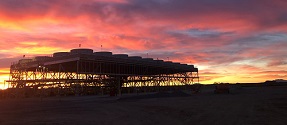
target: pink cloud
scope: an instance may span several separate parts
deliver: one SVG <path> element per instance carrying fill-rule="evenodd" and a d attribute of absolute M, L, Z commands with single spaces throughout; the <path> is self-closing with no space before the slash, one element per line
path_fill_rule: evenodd
<path fill-rule="evenodd" d="M 148 52 L 151 57 L 163 59 L 167 60 L 167 56 L 171 60 L 177 62 L 197 64 L 201 67 L 209 68 L 202 74 L 205 81 L 222 78 L 227 75 L 236 75 L 236 70 L 243 70 L 244 76 L 238 76 L 238 78 L 248 77 L 253 72 L 266 70 L 269 66 L 276 70 L 280 70 L 282 66 L 286 65 L 286 48 L 287 34 L 286 2 L 281 0 L 253 0 L 255 1 L 245 0 L 241 1 L 235 0 L 227 0 L 217 1 L 209 0 L 203 1 L 191 0 L 187 1 L 183 0 L 172 0 L 164 1 L 152 0 L 148 1 L 142 0 L 84 0 L 80 1 L 76 0 L 34 0 L 30 1 L 10 0 L 2 0 L 0 3 L 0 40 L 1 63 L 2 68 L 7 67 L 11 58 L 18 58 L 27 51 L 33 56 L 39 54 L 51 54 L 56 51 L 68 51 L 73 48 L 77 48 L 80 43 L 84 47 L 93 49 L 99 52 L 101 44 L 104 50 L 113 52 L 144 55 Z M 232 70 L 232 73 L 221 72 L 225 70 Z M 212 75 L 210 72 L 218 73 Z"/>

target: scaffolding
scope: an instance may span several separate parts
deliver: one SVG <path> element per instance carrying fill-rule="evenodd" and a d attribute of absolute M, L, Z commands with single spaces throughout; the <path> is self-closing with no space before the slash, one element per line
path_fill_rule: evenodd
<path fill-rule="evenodd" d="M 91 49 L 73 49 L 69 52 L 55 52 L 52 57 L 44 56 L 38 56 L 32 59 L 22 59 L 14 63 L 10 67 L 10 76 L 8 82 L 8 88 L 17 91 L 27 90 L 32 91 L 45 91 L 49 90 L 51 93 L 64 94 L 70 93 L 77 94 L 102 94 L 114 91 L 121 94 L 123 89 L 130 89 L 125 91 L 129 91 L 140 88 L 148 88 L 154 90 L 161 87 L 188 86 L 199 82 L 198 69 L 191 65 L 177 63 L 169 61 L 157 60 L 150 58 L 143 58 L 139 56 L 129 56 L 125 54 L 113 54 L 110 52 L 95 52 Z"/>

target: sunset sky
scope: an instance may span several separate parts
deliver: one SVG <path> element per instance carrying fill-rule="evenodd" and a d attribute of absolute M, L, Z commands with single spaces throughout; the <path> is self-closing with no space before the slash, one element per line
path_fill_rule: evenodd
<path fill-rule="evenodd" d="M 50 55 L 58 51 L 68 51 L 73 48 L 77 48 L 80 43 L 82 48 L 90 48 L 96 51 L 100 51 L 102 46 L 102 50 L 117 53 L 125 53 L 134 56 L 147 56 L 164 60 L 192 64 L 199 68 L 200 83 L 227 82 L 235 83 L 238 82 L 263 82 L 267 80 L 280 79 L 287 79 L 287 0 L 0 0 L 0 83 L 3 84 L 5 80 L 9 80 L 9 67 L 11 63 L 23 58 L 24 54 L 28 58 L 37 55 Z"/>

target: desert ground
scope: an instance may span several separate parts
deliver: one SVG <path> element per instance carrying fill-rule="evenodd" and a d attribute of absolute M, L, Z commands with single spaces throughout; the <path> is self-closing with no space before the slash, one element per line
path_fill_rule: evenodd
<path fill-rule="evenodd" d="M 193 94 L 189 91 L 174 91 L 154 93 L 124 94 L 118 97 L 100 96 L 84 96 L 62 97 L 33 98 L 11 99 L 0 99 L 0 125 L 18 125 L 28 125 L 116 125 L 157 125 L 161 124 L 166 125 L 215 125 L 287 125 L 287 86 L 252 87 L 232 86 L 229 94 L 213 94 L 214 86 L 203 86 L 201 93 Z"/>

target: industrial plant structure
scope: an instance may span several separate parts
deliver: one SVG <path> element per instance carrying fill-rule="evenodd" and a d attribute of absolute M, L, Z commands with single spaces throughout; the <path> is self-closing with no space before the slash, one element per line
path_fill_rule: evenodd
<path fill-rule="evenodd" d="M 145 87 L 154 90 L 163 87 L 167 87 L 188 86 L 199 82 L 198 69 L 191 65 L 172 62 L 171 61 L 155 60 L 152 58 L 143 58 L 139 56 L 129 56 L 125 54 L 114 54 L 111 52 L 99 51 L 101 52 L 94 52 L 90 49 L 77 48 L 79 49 L 73 49 L 69 52 L 55 52 L 52 57 L 48 56 L 37 56 L 32 59 L 24 58 L 12 64 L 10 68 L 10 77 L 8 81 L 5 81 L 9 84 L 8 88 L 12 91 L 17 93 L 24 92 L 26 95 L 38 93 L 44 91 L 48 91 L 52 94 L 66 94 L 70 93 L 75 94 L 102 94 L 114 91 L 117 93 L 121 93 L 123 91 L 134 91 Z"/>

